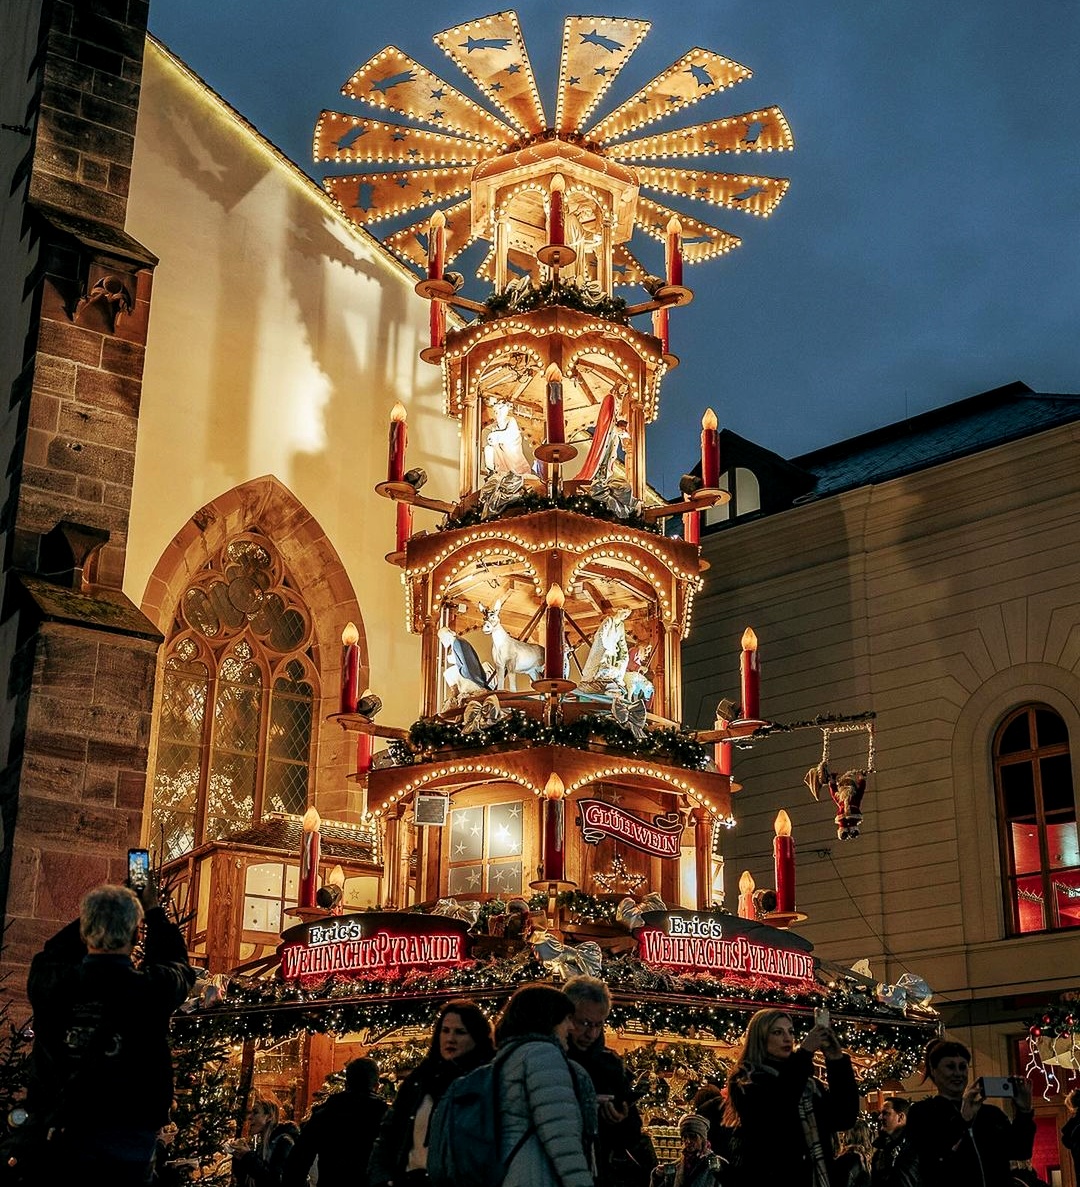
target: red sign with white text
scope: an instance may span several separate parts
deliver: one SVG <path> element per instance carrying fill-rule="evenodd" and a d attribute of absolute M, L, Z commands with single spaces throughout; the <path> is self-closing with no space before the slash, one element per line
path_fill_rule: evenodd
<path fill-rule="evenodd" d="M 679 857 L 683 820 L 678 812 L 654 816 L 652 824 L 613 805 L 597 799 L 582 799 L 577 801 L 583 840 L 589 844 L 597 844 L 606 836 L 611 836 L 640 851 L 662 858 L 675 858 Z"/>
<path fill-rule="evenodd" d="M 664 968 L 683 969 L 748 977 L 763 977 L 786 981 L 813 980 L 814 960 L 808 951 L 759 943 L 742 934 L 725 937 L 723 921 L 716 916 L 698 915 L 671 916 L 667 918 L 666 927 L 651 925 L 642 928 L 638 934 L 640 959 L 647 964 Z"/>
<path fill-rule="evenodd" d="M 438 968 L 458 965 L 467 959 L 465 929 L 460 921 L 434 916 L 373 913 L 332 918 L 291 929 L 284 934 L 281 950 L 281 973 L 284 980 L 343 973 L 388 973 L 403 970 L 431 971 Z"/>

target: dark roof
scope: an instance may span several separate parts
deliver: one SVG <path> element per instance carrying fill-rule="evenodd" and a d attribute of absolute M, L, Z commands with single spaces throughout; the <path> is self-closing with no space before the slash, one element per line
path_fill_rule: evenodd
<path fill-rule="evenodd" d="M 878 483 L 1032 435 L 1080 419 L 1080 395 L 1037 394 L 1021 382 L 1015 382 L 791 459 L 793 464 L 816 478 L 812 493 L 798 500 L 819 498 L 864 485 Z"/>
<path fill-rule="evenodd" d="M 300 853 L 302 834 L 302 817 L 272 813 L 249 828 L 230 833 L 216 842 L 234 847 L 264 849 L 279 854 L 296 855 Z M 356 826 L 323 820 L 320 825 L 320 852 L 323 860 L 332 859 L 354 863 L 373 864 L 375 860 L 371 832 Z"/>

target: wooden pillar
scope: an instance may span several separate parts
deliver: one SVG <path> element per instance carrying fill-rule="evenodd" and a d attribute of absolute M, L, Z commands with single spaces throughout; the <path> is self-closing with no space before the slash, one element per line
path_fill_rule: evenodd
<path fill-rule="evenodd" d="M 665 716 L 672 720 L 682 721 L 682 697 L 681 654 L 682 632 L 681 624 L 677 622 L 664 625 Z"/>
<path fill-rule="evenodd" d="M 697 885 L 697 910 L 706 910 L 711 906 L 712 896 L 711 827 L 711 815 L 706 809 L 699 806 L 692 809 L 691 815 L 695 826 L 695 866 Z"/>

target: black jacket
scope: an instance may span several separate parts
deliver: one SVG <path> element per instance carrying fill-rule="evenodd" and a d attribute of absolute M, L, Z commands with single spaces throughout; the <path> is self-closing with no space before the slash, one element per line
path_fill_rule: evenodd
<path fill-rule="evenodd" d="M 1018 1112 L 1012 1121 L 996 1106 L 983 1103 L 969 1125 L 963 1121 L 959 1104 L 941 1096 L 932 1096 L 915 1102 L 908 1111 L 906 1129 L 909 1141 L 917 1152 L 923 1187 L 1011 1187 L 1010 1161 L 1024 1161 L 1031 1158 L 1036 1127 L 1033 1113 Z"/>
<path fill-rule="evenodd" d="M 167 1122 L 173 1094 L 172 1064 L 168 1038 L 169 1018 L 186 997 L 194 981 L 182 934 L 159 907 L 147 911 L 143 962 L 137 970 L 127 955 L 87 955 L 76 920 L 50 939 L 32 961 L 27 988 L 34 1015 L 34 1039 L 28 1094 L 30 1111 L 68 1129 L 89 1131 L 120 1126 L 139 1131 L 156 1130 Z"/>
<path fill-rule="evenodd" d="M 238 1187 L 280 1187 L 287 1162 L 293 1149 L 299 1130 L 292 1121 L 283 1121 L 269 1135 L 267 1158 L 263 1159 L 260 1153 L 254 1150 L 233 1157 L 232 1166 L 233 1176 Z"/>
<path fill-rule="evenodd" d="M 876 1141 L 871 1167 L 871 1187 L 921 1187 L 915 1150 L 908 1138 L 907 1130 L 905 1125 L 894 1130 L 892 1134 L 882 1134 Z"/>
<path fill-rule="evenodd" d="M 767 1184 L 788 1187 L 804 1187 L 813 1181 L 813 1169 L 798 1109 L 804 1086 L 814 1074 L 813 1055 L 798 1048 L 785 1060 L 769 1064 L 773 1070 L 761 1069 L 734 1073 L 728 1084 L 729 1099 L 738 1116 L 739 1124 L 733 1131 L 731 1153 L 734 1165 L 731 1182 L 746 1187 L 763 1187 Z M 832 1134 L 852 1128 L 858 1116 L 859 1098 L 850 1058 L 824 1061 L 828 1089 L 822 1089 L 815 1099 L 814 1110 L 820 1142 L 827 1167 L 832 1168 Z"/>
<path fill-rule="evenodd" d="M 641 1117 L 632 1099 L 632 1089 L 621 1057 L 605 1047 L 602 1036 L 584 1052 L 570 1042 L 567 1055 L 588 1073 L 598 1097 L 609 1094 L 617 1107 L 630 1106 L 626 1119 L 616 1123 L 606 1121 L 601 1108 L 597 1144 L 597 1187 L 636 1187 L 647 1184 L 657 1160 L 650 1141 L 643 1133 Z"/>
<path fill-rule="evenodd" d="M 1061 1130 L 1061 1144 L 1071 1152 L 1077 1177 L 1080 1180 L 1080 1113 L 1075 1113 L 1064 1124 Z"/>
<path fill-rule="evenodd" d="M 308 1171 L 318 1156 L 318 1180 L 321 1187 L 367 1187 L 366 1169 L 379 1127 L 388 1109 L 387 1103 L 373 1093 L 346 1090 L 332 1094 L 318 1106 L 300 1128 L 300 1133 L 286 1163 L 282 1181 L 283 1187 L 306 1187 Z"/>
<path fill-rule="evenodd" d="M 389 1110 L 382 1120 L 368 1166 L 369 1187 L 383 1187 L 392 1182 L 398 1187 L 402 1187 L 409 1155 L 412 1148 L 414 1120 L 425 1097 L 430 1095 L 436 1104 L 448 1085 L 459 1076 L 491 1060 L 491 1053 L 473 1050 L 454 1062 L 427 1058 L 403 1081 Z"/>

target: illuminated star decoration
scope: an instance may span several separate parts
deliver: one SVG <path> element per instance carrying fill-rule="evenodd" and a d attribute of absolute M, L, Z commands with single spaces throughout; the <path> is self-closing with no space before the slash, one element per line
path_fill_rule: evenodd
<path fill-rule="evenodd" d="M 635 172 L 639 186 L 632 241 L 617 245 L 619 284 L 636 283 L 651 272 L 632 253 L 639 236 L 664 243 L 670 218 L 677 216 L 682 226 L 684 263 L 691 265 L 727 252 L 742 243 L 738 235 L 656 200 L 659 195 L 672 195 L 712 215 L 721 208 L 766 218 L 788 191 L 788 179 L 734 171 L 693 170 L 679 163 L 693 157 L 731 157 L 791 150 L 794 140 L 782 111 L 775 106 L 632 138 L 632 134 L 750 78 L 750 69 L 711 50 L 692 48 L 595 123 L 592 115 L 651 28 L 649 22 L 617 17 L 567 17 L 564 22 L 554 121 L 546 116 L 516 13 L 506 11 L 469 21 L 434 35 L 434 41 L 500 115 L 494 114 L 396 47 L 388 46 L 359 67 L 342 89 L 347 97 L 410 122 L 391 124 L 331 111 L 321 113 L 315 129 L 314 157 L 329 164 L 368 164 L 370 172 L 325 176 L 323 185 L 347 216 L 367 230 L 386 220 L 398 220 L 380 236 L 391 250 L 423 273 L 427 261 L 421 243 L 434 208 L 462 215 L 444 237 L 447 264 L 484 233 L 483 223 L 475 230 L 468 214 L 473 173 L 501 155 L 554 137 L 588 144 L 595 153 Z M 403 181 L 394 164 L 415 168 L 414 184 Z"/>
<path fill-rule="evenodd" d="M 613 857 L 606 873 L 595 873 L 592 878 L 596 885 L 605 893 L 616 893 L 623 891 L 632 892 L 646 884 L 648 880 L 646 876 L 633 873 L 629 871 L 622 856 L 617 853 Z"/>

